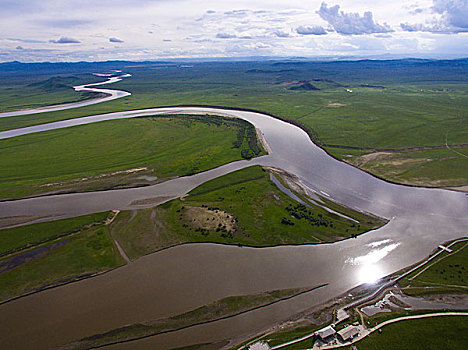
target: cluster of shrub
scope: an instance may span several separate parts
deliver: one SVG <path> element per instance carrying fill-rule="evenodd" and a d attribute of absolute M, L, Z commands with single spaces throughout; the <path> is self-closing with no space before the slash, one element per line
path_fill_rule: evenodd
<path fill-rule="evenodd" d="M 233 126 L 237 131 L 237 139 L 233 143 L 233 148 L 240 148 L 242 145 L 245 138 L 247 139 L 248 148 L 241 149 L 241 157 L 245 159 L 250 159 L 260 154 L 261 152 L 261 148 L 257 141 L 255 128 L 249 123 L 241 119 L 218 116 L 202 115 L 189 115 L 187 116 L 159 116 L 159 118 L 164 117 L 169 117 L 170 120 L 177 119 L 183 124 L 188 127 L 195 121 L 202 122 L 206 124 L 218 126 L 225 125 Z M 183 174 L 187 176 L 195 174 L 199 170 L 198 167 L 194 167 Z"/>
<path fill-rule="evenodd" d="M 241 154 L 242 158 L 246 159 L 250 159 L 260 154 L 261 152 L 261 148 L 258 143 L 257 140 L 255 128 L 247 122 L 243 120 L 236 120 L 237 128 L 237 139 L 233 143 L 233 148 L 240 148 L 242 145 L 245 138 L 247 139 L 247 143 L 249 148 L 245 148 L 241 150 Z"/>
<path fill-rule="evenodd" d="M 455 275 L 453 274 L 457 273 L 457 277 L 463 282 L 464 282 L 464 278 L 466 274 L 466 272 L 464 266 L 459 267 L 461 266 L 458 264 L 454 264 L 456 265 L 449 264 L 449 268 L 451 268 L 451 270 L 447 273 L 451 273 L 449 277 L 451 278 L 455 278 Z M 443 275 L 446 271 L 447 272 L 445 268 L 444 268 L 441 270 L 435 269 L 436 272 L 438 272 Z M 443 279 L 446 280 L 448 279 L 444 275 Z"/>
<path fill-rule="evenodd" d="M 315 216 L 310 211 L 306 206 L 302 204 L 298 204 L 293 207 L 290 203 L 285 209 L 289 212 L 292 217 L 298 219 L 303 219 L 307 220 L 310 224 L 314 226 L 318 226 L 333 227 L 333 223 L 329 220 L 323 217 L 320 213 Z M 294 223 L 290 220 L 286 218 L 283 218 L 281 223 L 287 225 L 293 225 Z"/>
<path fill-rule="evenodd" d="M 218 227 L 214 230 L 217 232 L 222 232 L 220 237 L 232 239 L 233 235 L 231 231 L 229 230 L 228 232 L 226 225 L 218 224 Z M 207 236 L 209 235 L 211 231 L 207 229 L 198 227 L 193 230 L 196 232 L 200 232 L 203 236 Z M 210 207 L 206 205 L 202 204 L 201 207 L 211 211 L 213 211 L 217 213 L 220 208 L 216 207 Z M 183 206 L 175 212 L 179 213 L 179 220 L 182 220 L 182 215 L 181 211 L 182 211 L 186 208 Z M 188 224 L 184 223 L 182 226 L 185 228 L 189 228 L 189 230 L 192 230 Z M 235 218 L 234 218 L 230 221 L 233 223 L 239 221 Z M 213 219 L 211 220 L 214 220 L 214 216 Z M 208 217 L 207 220 L 209 220 Z"/>
<path fill-rule="evenodd" d="M 202 208 L 206 208 L 208 210 L 213 211 L 217 211 L 221 209 L 217 207 L 210 207 L 206 205 L 202 204 L 201 206 Z"/>

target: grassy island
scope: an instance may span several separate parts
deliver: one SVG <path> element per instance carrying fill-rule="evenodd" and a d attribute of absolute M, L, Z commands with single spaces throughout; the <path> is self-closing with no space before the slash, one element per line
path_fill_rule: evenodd
<path fill-rule="evenodd" d="M 193 242 L 208 242 L 261 247 L 290 244 L 299 244 L 331 242 L 355 236 L 383 225 L 385 221 L 379 218 L 345 208 L 332 202 L 327 204 L 335 210 L 353 218 L 354 222 L 313 204 L 301 204 L 284 194 L 270 179 L 270 173 L 259 166 L 253 166 L 223 176 L 205 183 L 194 189 L 186 196 L 152 208 L 121 212 L 111 226 L 111 230 L 129 256 L 133 258 L 175 245 Z"/>
<path fill-rule="evenodd" d="M 265 153 L 257 139 L 255 128 L 249 123 L 239 119 L 204 115 L 181 116 L 172 115 L 110 121 L 38 133 L 2 140 L 0 144 L 0 200 L 45 194 L 111 189 L 146 185 L 174 177 L 194 174 L 237 160 L 255 157 Z"/>

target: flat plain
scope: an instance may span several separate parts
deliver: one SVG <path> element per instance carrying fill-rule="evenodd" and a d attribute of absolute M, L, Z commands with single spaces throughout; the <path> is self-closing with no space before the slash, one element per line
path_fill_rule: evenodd
<path fill-rule="evenodd" d="M 133 76 L 111 86 L 113 88 L 131 91 L 131 96 L 104 104 L 90 106 L 74 110 L 52 112 L 39 115 L 0 119 L 1 130 L 100 113 L 170 105 L 209 105 L 260 110 L 302 126 L 311 136 L 315 142 L 323 147 L 333 156 L 350 163 L 385 179 L 399 183 L 435 187 L 466 186 L 468 167 L 466 146 L 468 138 L 466 111 L 468 107 L 467 60 L 455 61 L 410 60 L 380 61 L 309 62 L 305 61 L 227 62 L 213 62 L 197 63 L 189 68 L 173 63 L 148 63 L 137 66 L 119 66 Z M 11 107 L 5 99 L 0 105 L 4 110 Z"/>

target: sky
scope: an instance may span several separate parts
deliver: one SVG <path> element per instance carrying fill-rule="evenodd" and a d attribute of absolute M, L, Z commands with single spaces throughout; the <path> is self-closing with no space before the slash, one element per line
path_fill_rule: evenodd
<path fill-rule="evenodd" d="M 0 62 L 17 60 L 22 62 L 65 61 L 144 60 L 176 58 L 231 57 L 351 57 L 468 57 L 468 0 L 328 0 L 324 1 L 306 0 L 130 0 L 0 0 Z"/>

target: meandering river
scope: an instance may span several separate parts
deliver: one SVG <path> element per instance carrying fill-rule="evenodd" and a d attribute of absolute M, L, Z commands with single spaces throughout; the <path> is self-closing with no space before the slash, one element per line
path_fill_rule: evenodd
<path fill-rule="evenodd" d="M 78 102 L 47 106 L 37 108 L 0 113 L 0 117 L 10 117 L 48 112 L 63 110 L 87 106 L 90 105 L 109 101 L 131 95 L 131 93 L 126 91 L 109 89 L 93 88 L 90 86 L 99 86 L 114 83 L 131 76 L 130 74 L 122 74 L 124 75 L 113 77 L 109 77 L 107 81 L 82 85 L 73 87 L 75 91 L 80 92 L 84 91 L 91 92 L 102 93 L 106 95 L 102 97 L 80 101 Z"/>
<path fill-rule="evenodd" d="M 260 249 L 209 244 L 187 244 L 151 254 L 125 266 L 100 276 L 38 293 L 0 306 L 0 324 L 2 343 L 8 348 L 48 348 L 79 338 L 135 322 L 178 314 L 227 296 L 256 293 L 267 290 L 318 285 L 328 283 L 326 287 L 287 301 L 233 318 L 114 347 L 165 349 L 238 337 L 266 327 L 344 292 L 369 279 L 384 276 L 416 262 L 427 255 L 441 242 L 468 235 L 468 198 L 465 194 L 447 190 L 419 188 L 390 184 L 333 158 L 311 142 L 307 134 L 298 127 L 260 113 L 230 109 L 191 107 L 173 107 L 109 113 L 2 132 L 0 138 L 14 137 L 19 135 L 116 119 L 171 113 L 203 113 L 228 115 L 249 121 L 261 131 L 271 150 L 269 155 L 247 161 L 234 162 L 206 172 L 141 188 L 51 196 L 4 202 L 0 202 L 0 217 L 22 215 L 66 217 L 113 209 L 132 209 L 144 207 L 133 203 L 150 198 L 179 196 L 208 180 L 247 166 L 258 164 L 283 169 L 295 175 L 311 190 L 358 210 L 366 211 L 390 219 L 389 223 L 381 228 L 352 239 L 333 244 L 277 247 Z"/>

